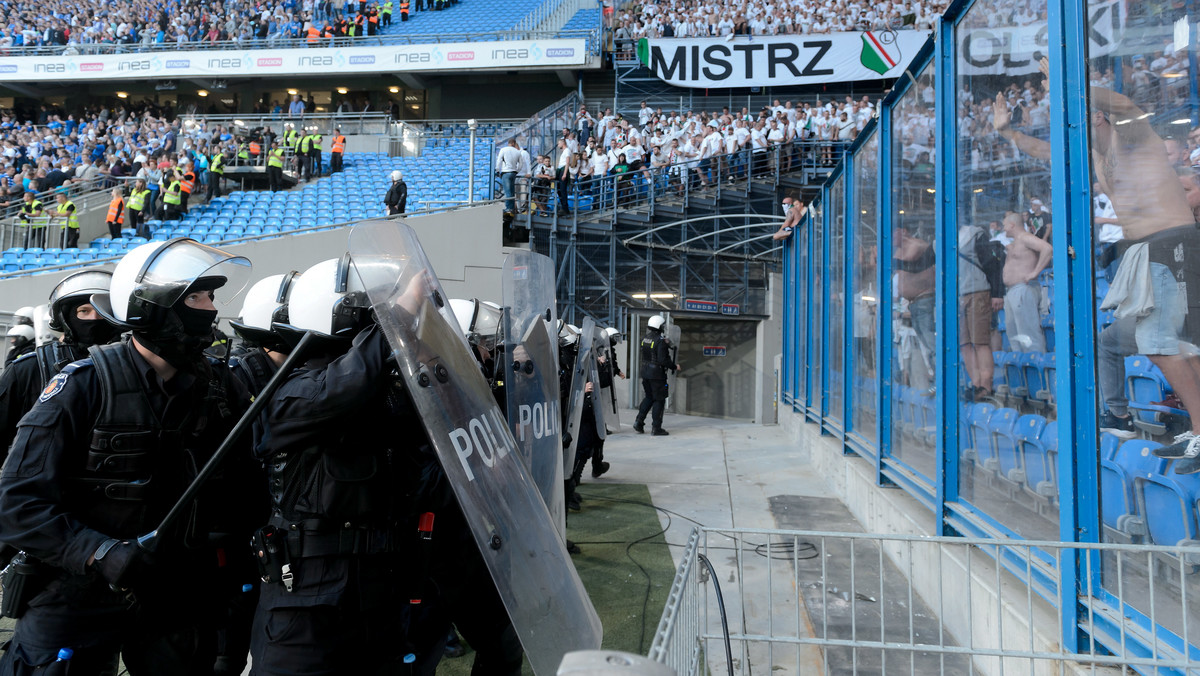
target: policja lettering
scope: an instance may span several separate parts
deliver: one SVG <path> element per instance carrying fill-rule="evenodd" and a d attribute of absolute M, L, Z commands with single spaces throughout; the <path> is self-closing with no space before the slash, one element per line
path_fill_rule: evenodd
<path fill-rule="evenodd" d="M 560 417 L 561 415 L 559 401 L 548 401 L 531 405 L 522 404 L 518 407 L 519 423 L 518 432 L 519 436 L 518 441 L 526 442 L 526 430 L 531 429 L 533 439 L 539 439 L 559 433 Z"/>
<path fill-rule="evenodd" d="M 500 419 L 498 408 L 480 417 L 472 418 L 465 428 L 461 427 L 450 432 L 450 437 L 469 481 L 475 481 L 475 476 L 468 459 L 473 455 L 477 455 L 488 468 L 494 467 L 498 459 L 502 459 L 512 452 L 516 450 L 509 442 L 510 437 L 501 433 L 498 438 L 495 430 L 504 428 L 504 421 Z"/>

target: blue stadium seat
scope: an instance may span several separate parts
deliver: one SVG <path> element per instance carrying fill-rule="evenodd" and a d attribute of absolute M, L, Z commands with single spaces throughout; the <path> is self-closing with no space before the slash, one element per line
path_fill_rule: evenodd
<path fill-rule="evenodd" d="M 976 403 L 971 406 L 968 416 L 969 425 L 968 430 L 968 445 L 964 450 L 964 454 L 974 459 L 977 464 L 982 464 L 979 448 L 983 441 L 989 434 L 987 427 L 989 421 L 995 410 L 995 406 L 987 403 Z"/>
<path fill-rule="evenodd" d="M 1158 545 L 1199 545 L 1197 526 L 1197 502 L 1200 498 L 1200 483 L 1194 475 L 1169 474 L 1151 474 L 1135 479 L 1135 489 L 1140 495 L 1141 507 L 1150 541 Z"/>
<path fill-rule="evenodd" d="M 1155 442 L 1135 439 L 1123 442 L 1111 460 L 1101 458 L 1100 477 L 1101 517 L 1104 526 L 1137 541 L 1147 534 L 1145 516 L 1139 510 L 1134 491 L 1136 480 L 1163 473 L 1169 461 L 1153 456 L 1152 449 L 1162 446 Z"/>
<path fill-rule="evenodd" d="M 1126 358 L 1126 384 L 1130 410 L 1134 417 L 1133 424 L 1138 428 L 1158 437 L 1167 433 L 1167 424 L 1173 416 L 1191 421 L 1186 411 L 1153 403 L 1163 401 L 1171 390 L 1161 371 L 1144 354 Z"/>
<path fill-rule="evenodd" d="M 1019 413 L 1013 408 L 1002 408 L 995 411 L 987 424 L 987 432 L 981 440 L 977 434 L 976 440 L 980 463 L 984 467 L 989 470 L 998 471 L 1001 465 L 999 455 L 1002 445 L 1007 453 L 1015 454 L 1015 442 L 1013 438 L 1013 430 Z"/>
<path fill-rule="evenodd" d="M 1039 411 L 1044 410 L 1049 402 L 1049 396 L 1046 390 L 1046 386 L 1043 353 L 1024 353 L 1019 362 L 1023 374 L 1027 392 L 1026 401 L 1031 408 Z"/>
<path fill-rule="evenodd" d="M 1040 415 L 1025 415 L 1018 418 L 1012 430 L 1012 459 L 1005 458 L 1005 449 L 1001 448 L 999 455 L 1001 474 L 1015 483 L 1028 485 L 1035 490 L 1037 485 L 1027 477 L 1031 473 L 1027 469 L 1031 463 L 1042 464 L 1044 469 L 1045 457 L 1044 449 L 1040 445 L 1041 437 L 1046 425 L 1046 419 Z M 1038 476 L 1044 475 L 1046 471 L 1035 468 L 1032 473 Z"/>
<path fill-rule="evenodd" d="M 1057 421 L 1046 422 L 1041 416 L 1024 416 L 1018 420 L 1017 437 L 1023 463 L 1023 482 L 1031 493 L 1050 500 L 1057 498 L 1057 485 L 1054 480 L 1057 445 Z"/>

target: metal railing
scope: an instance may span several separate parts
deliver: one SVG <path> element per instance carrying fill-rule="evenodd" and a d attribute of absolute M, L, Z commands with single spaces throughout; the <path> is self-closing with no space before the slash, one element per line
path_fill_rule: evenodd
<path fill-rule="evenodd" d="M 131 180 L 135 177 L 121 177 L 99 176 L 87 181 L 72 182 L 66 189 L 66 193 L 71 201 L 76 202 L 77 209 L 84 210 L 88 208 L 87 202 L 99 195 L 107 195 L 110 189 Z M 47 190 L 35 194 L 35 198 L 42 203 L 43 209 L 52 208 L 55 203 L 55 197 L 61 190 L 61 188 Z M 0 221 L 7 220 L 18 216 L 22 207 L 21 197 L 17 199 L 7 207 L 0 208 Z"/>
<path fill-rule="evenodd" d="M 1193 673 L 1200 665 L 1194 645 L 1200 629 L 1195 578 L 1196 547 L 1074 543 L 781 530 L 696 528 L 687 542 L 648 656 L 688 676 L 707 670 L 711 674 L 790 673 L 952 674 L 1111 673 L 1110 668 L 1130 668 L 1142 673 Z M 1046 599 L 1055 597 L 1059 585 L 1069 585 L 1079 570 L 1095 571 L 1078 586 L 1079 628 L 1096 638 L 1076 652 L 1063 648 L 1064 609 Z M 720 613 L 711 581 L 727 582 L 720 592 L 727 613 Z M 712 577 L 703 567 L 706 556 L 714 562 Z M 1107 581 L 1102 589 L 1093 580 L 1103 575 Z"/>
<path fill-rule="evenodd" d="M 599 54 L 599 29 L 576 29 L 565 31 L 540 31 L 529 29 L 515 29 L 487 32 L 451 32 L 428 34 L 397 34 L 365 36 L 322 38 L 310 43 L 307 38 L 269 38 L 211 42 L 107 44 L 52 45 L 7 47 L 0 50 L 0 56 L 11 57 L 41 56 L 123 54 L 181 51 L 242 51 L 268 49 L 365 47 L 499 41 L 565 39 L 574 38 L 585 39 L 593 49 L 592 54 Z"/>
<path fill-rule="evenodd" d="M 314 128 L 323 133 L 327 143 L 331 134 L 338 128 L 346 135 L 367 134 L 387 134 L 393 130 L 394 124 L 389 114 L 383 111 L 368 111 L 370 112 L 310 113 L 293 117 L 286 113 L 221 115 L 189 114 L 181 115 L 179 119 L 185 133 L 189 133 L 198 128 L 211 129 L 216 126 L 245 128 L 247 131 L 259 127 L 270 127 L 279 137 L 288 128 Z"/>
<path fill-rule="evenodd" d="M 830 171 L 848 144 L 818 141 L 803 141 L 771 146 L 759 152 L 749 149 L 661 167 L 646 166 L 617 175 L 611 174 L 572 181 L 561 191 L 559 182 L 551 178 L 517 177 L 511 206 L 506 202 L 506 210 L 517 213 L 516 223 L 532 229 L 534 217 L 552 218 L 552 227 L 585 223 L 613 227 L 622 213 L 637 212 L 651 220 L 661 206 L 686 209 L 695 198 L 720 201 L 724 195 L 749 195 L 752 181 L 767 181 L 777 188 L 781 175 L 800 172 L 811 180 Z M 492 194 L 501 194 L 504 187 L 502 182 Z"/>
<path fill-rule="evenodd" d="M 447 203 L 441 206 L 427 208 L 395 216 L 379 216 L 330 224 L 283 230 L 277 233 L 265 233 L 237 237 L 223 238 L 211 244 L 222 246 L 311 233 L 353 226 L 357 223 L 369 220 L 384 220 L 410 218 L 496 203 L 501 200 L 488 200 L 469 203 Z M 31 269 L 5 272 L 0 272 L 0 281 L 24 275 L 37 274 L 59 271 L 65 271 L 77 268 L 114 263 L 124 256 L 123 255 L 98 257 L 93 260 L 39 266 Z"/>
<path fill-rule="evenodd" d="M 575 116 L 581 102 L 577 93 L 571 93 L 558 101 L 549 105 L 535 113 L 522 123 L 502 134 L 497 135 L 494 139 L 490 160 L 494 163 L 498 150 L 506 145 L 510 139 L 516 139 L 520 147 L 530 153 L 531 161 L 538 155 L 553 151 L 563 128 L 575 129 Z"/>

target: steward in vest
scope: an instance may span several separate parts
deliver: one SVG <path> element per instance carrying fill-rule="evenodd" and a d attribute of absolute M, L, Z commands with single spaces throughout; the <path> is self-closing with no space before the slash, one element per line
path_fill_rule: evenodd
<path fill-rule="evenodd" d="M 335 34 L 340 37 L 345 37 L 349 35 L 350 23 L 348 19 L 342 18 L 335 24 Z"/>
<path fill-rule="evenodd" d="M 310 149 L 309 153 L 310 159 L 310 169 L 312 174 L 319 177 L 322 171 L 322 150 L 321 145 L 323 138 L 320 133 L 315 133 L 310 136 Z"/>
<path fill-rule="evenodd" d="M 380 11 L 381 25 L 386 27 L 391 25 L 391 17 L 393 10 L 393 0 L 387 0 Z"/>
<path fill-rule="evenodd" d="M 309 47 L 317 47 L 319 44 L 320 32 L 313 23 L 309 23 L 306 32 L 307 37 L 306 40 Z"/>
<path fill-rule="evenodd" d="M 45 344 L 15 360 L 0 376 L 0 463 L 1 465 L 15 436 L 18 422 L 33 406 L 49 381 L 68 364 L 87 357 L 87 347 L 109 343 L 121 331 L 96 314 L 90 299 L 94 293 L 108 293 L 111 272 L 97 269 L 89 269 L 70 274 L 57 285 L 50 295 L 50 329 L 64 333 L 63 338 Z"/>
<path fill-rule="evenodd" d="M 46 221 L 42 218 L 44 214 L 42 202 L 36 199 L 35 192 L 25 192 L 19 215 L 20 226 L 25 230 L 24 247 L 45 247 L 45 234 Z"/>
<path fill-rule="evenodd" d="M 256 164 L 262 153 L 262 147 L 259 142 L 252 140 L 249 143 L 249 153 L 253 162 Z"/>
<path fill-rule="evenodd" d="M 111 239 L 115 240 L 121 237 L 121 230 L 125 220 L 125 209 L 126 205 L 121 188 L 113 188 L 111 192 L 112 197 L 106 217 L 106 223 Z"/>
<path fill-rule="evenodd" d="M 181 190 L 181 211 L 186 214 L 188 211 L 188 203 L 190 195 L 196 187 L 196 177 L 190 160 L 185 159 L 180 161 L 179 165 L 176 169 L 176 174 L 179 179 Z"/>
<path fill-rule="evenodd" d="M 182 218 L 182 186 L 179 178 L 172 178 L 164 190 L 162 211 L 160 220 L 178 220 Z"/>
<path fill-rule="evenodd" d="M 255 579 L 245 546 L 264 514 L 259 470 L 249 461 L 249 445 L 234 449 L 179 522 L 187 525 L 159 533 L 161 544 L 151 558 L 135 539 L 155 529 L 248 406 L 249 397 L 227 368 L 204 359 L 202 349 L 213 341 L 214 295 L 246 261 L 183 238 L 141 245 L 117 264 L 109 293 L 90 297 L 100 315 L 134 334 L 124 342 L 90 348 L 88 359 L 72 363 L 51 379 L 30 412 L 21 419 L 0 486 L 0 519 L 7 543 L 21 549 L 41 575 L 27 577 L 21 598 L 5 599 L 17 605 L 18 621 L 0 665 L 5 674 L 43 673 L 65 647 L 71 649 L 70 667 L 84 674 L 114 673 L 120 657 L 132 673 L 193 675 L 214 672 L 216 638 L 231 598 Z"/>
<path fill-rule="evenodd" d="M 400 8 L 401 21 L 405 22 L 409 20 L 409 14 L 410 4 L 409 0 L 400 0 L 399 8 Z"/>
<path fill-rule="evenodd" d="M 311 177 L 311 158 L 312 136 L 306 132 L 300 139 L 297 155 L 301 170 L 297 172 L 302 174 L 304 180 L 309 180 Z"/>
<path fill-rule="evenodd" d="M 377 35 L 379 22 L 378 11 L 373 5 L 366 11 L 367 21 L 367 35 L 372 36 Z"/>
<path fill-rule="evenodd" d="M 277 192 L 283 188 L 283 183 L 282 176 L 284 161 L 284 149 L 279 146 L 278 142 L 272 142 L 267 158 L 267 175 L 271 192 Z"/>
<path fill-rule="evenodd" d="M 68 200 L 66 193 L 60 192 L 56 194 L 57 205 L 54 212 L 51 216 L 52 220 L 62 219 L 64 222 L 62 226 L 64 237 L 64 248 L 77 248 L 79 236 L 79 221 L 76 207 L 73 202 Z"/>
<path fill-rule="evenodd" d="M 224 152 L 219 148 L 211 157 L 209 167 L 209 180 L 206 192 L 206 202 L 211 202 L 215 197 L 219 197 L 221 193 L 220 186 L 225 170 L 226 160 Z"/>
<path fill-rule="evenodd" d="M 343 157 L 346 141 L 347 140 L 338 127 L 332 139 L 331 152 L 331 173 L 341 172 L 343 168 Z"/>
<path fill-rule="evenodd" d="M 150 234 L 145 223 L 151 192 L 147 187 L 144 179 L 137 179 L 130 193 L 127 203 L 127 209 L 128 215 L 127 224 L 136 231 L 136 236 L 149 238 Z"/>

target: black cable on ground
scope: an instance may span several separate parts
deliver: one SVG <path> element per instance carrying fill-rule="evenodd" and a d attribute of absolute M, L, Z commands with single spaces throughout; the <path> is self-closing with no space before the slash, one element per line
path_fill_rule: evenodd
<path fill-rule="evenodd" d="M 726 613 L 721 588 L 714 569 L 708 558 L 702 554 L 697 554 L 698 560 L 704 564 L 708 571 L 710 579 L 714 585 L 721 621 L 727 660 L 727 673 L 734 674 L 731 642 Z"/>

